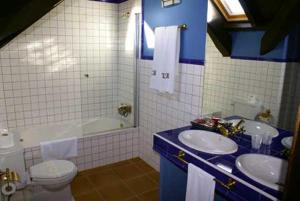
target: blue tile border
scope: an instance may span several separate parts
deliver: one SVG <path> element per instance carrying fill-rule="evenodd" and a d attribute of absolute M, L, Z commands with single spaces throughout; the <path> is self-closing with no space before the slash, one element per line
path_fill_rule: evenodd
<path fill-rule="evenodd" d="M 186 59 L 180 58 L 179 63 L 185 64 L 189 64 L 200 65 L 204 66 L 205 62 L 204 60 L 187 59 Z M 142 55 L 141 58 L 141 59 L 146 60 L 153 60 L 153 57 L 151 56 L 146 56 Z"/>
<path fill-rule="evenodd" d="M 200 165 L 199 167 L 205 166 L 206 170 L 214 169 L 214 171 L 217 171 L 225 177 L 232 176 L 239 179 L 248 184 L 255 187 L 254 189 L 239 182 L 244 187 L 240 190 L 244 196 L 247 191 L 244 189 L 249 189 L 259 195 L 259 199 L 266 200 L 270 199 L 267 198 L 257 190 L 254 190 L 255 188 L 260 190 L 268 195 L 273 197 L 278 198 L 282 197 L 282 193 L 278 191 L 273 190 L 261 184 L 260 184 L 249 178 L 238 170 L 235 166 L 235 161 L 237 157 L 243 154 L 247 153 L 251 153 L 266 154 L 282 158 L 281 153 L 282 149 L 284 148 L 281 144 L 281 139 L 288 136 L 292 136 L 291 132 L 280 129 L 278 129 L 280 135 L 274 139 L 271 146 L 262 147 L 259 151 L 252 150 L 250 137 L 245 135 L 238 135 L 230 139 L 232 139 L 237 143 L 239 147 L 237 152 L 229 155 L 214 155 L 201 152 L 190 148 L 182 144 L 178 139 L 179 133 L 183 131 L 192 129 L 190 125 L 186 127 L 179 128 L 177 129 L 169 130 L 157 133 L 154 137 L 154 144 L 153 149 L 158 152 L 165 157 L 166 157 L 178 167 L 185 171 L 187 170 L 187 165 L 177 160 L 173 155 L 178 153 L 178 150 L 182 150 L 187 153 L 185 157 L 186 160 Z M 219 167 L 215 163 L 220 163 L 232 169 L 232 172 L 225 174 L 223 168 L 223 174 L 222 171 L 218 171 Z M 194 157 L 202 158 L 200 160 Z M 210 166 L 206 164 L 206 163 L 212 164 Z M 188 155 L 191 153 L 193 156 Z"/>
<path fill-rule="evenodd" d="M 239 182 L 237 182 L 235 187 L 231 190 L 226 189 L 218 183 L 216 183 L 216 191 L 224 196 L 228 199 L 232 201 L 260 201 L 262 197 L 267 201 L 271 200 L 252 189 L 246 186 Z M 160 153 L 161 157 L 163 157 L 167 159 L 183 171 L 187 173 L 187 164 L 180 161 L 173 156 L 176 152 L 177 154 L 180 149 L 175 147 L 169 144 L 159 137 L 155 136 L 154 141 L 155 139 L 155 143 L 153 148 L 156 152 Z M 205 170 L 214 176 L 214 177 L 223 182 L 226 183 L 230 177 L 230 176 L 224 174 L 215 168 L 208 165 L 187 154 L 185 156 L 185 160 L 191 162 L 198 167 Z"/>

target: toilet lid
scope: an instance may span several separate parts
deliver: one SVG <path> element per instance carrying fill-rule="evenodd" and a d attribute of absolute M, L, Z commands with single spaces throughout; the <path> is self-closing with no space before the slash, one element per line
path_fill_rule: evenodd
<path fill-rule="evenodd" d="M 64 177 L 68 177 L 71 173 L 73 175 L 77 170 L 76 166 L 71 162 L 70 161 L 62 160 L 49 160 L 33 166 L 31 167 L 30 168 L 31 178 L 34 179 L 56 179 Z"/>

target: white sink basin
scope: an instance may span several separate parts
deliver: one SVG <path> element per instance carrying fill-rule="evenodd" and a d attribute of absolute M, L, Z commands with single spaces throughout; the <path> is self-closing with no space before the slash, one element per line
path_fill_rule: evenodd
<path fill-rule="evenodd" d="M 256 134 L 261 135 L 268 134 L 274 136 L 272 137 L 276 137 L 279 135 L 278 130 L 269 125 L 264 123 L 250 120 L 243 120 L 246 122 L 241 125 L 244 126 L 246 136 L 247 135 L 251 135 Z M 234 119 L 232 120 L 227 121 L 234 124 L 232 125 L 234 126 L 241 120 L 239 119 Z"/>
<path fill-rule="evenodd" d="M 206 131 L 200 130 L 187 130 L 189 131 L 184 131 L 180 133 L 178 137 L 180 142 L 186 145 L 187 146 L 202 152 L 213 154 L 230 154 L 236 152 L 238 148 L 238 146 L 235 142 L 230 139 L 213 132 Z"/>
<path fill-rule="evenodd" d="M 282 145 L 289 149 L 291 149 L 293 140 L 293 137 L 286 137 L 281 140 Z"/>
<path fill-rule="evenodd" d="M 287 167 L 288 163 L 285 160 L 278 158 L 266 155 L 258 154 L 246 154 L 239 156 L 236 161 L 236 165 L 239 170 L 246 175 L 257 182 L 275 190 L 282 190 L 282 185 L 283 183 L 284 185 L 287 172 Z M 282 184 L 280 185 L 277 184 Z"/>

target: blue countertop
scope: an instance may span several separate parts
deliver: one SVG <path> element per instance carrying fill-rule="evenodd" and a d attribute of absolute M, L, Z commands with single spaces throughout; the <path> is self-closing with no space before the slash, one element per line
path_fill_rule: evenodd
<path fill-rule="evenodd" d="M 272 144 L 268 146 L 264 145 L 258 150 L 253 150 L 251 147 L 251 137 L 244 134 L 239 134 L 230 138 L 238 144 L 238 150 L 234 154 L 222 155 L 209 154 L 195 150 L 181 143 L 178 138 L 178 135 L 183 131 L 192 129 L 191 126 L 184 127 L 160 132 L 154 135 L 154 145 L 153 149 L 168 159 L 183 170 L 187 172 L 187 164 L 181 162 L 174 157 L 180 150 L 186 152 L 185 160 L 194 164 L 210 173 L 220 180 L 226 183 L 229 177 L 237 181 L 236 190 L 231 192 L 217 185 L 216 189 L 226 196 L 233 200 L 247 200 L 251 201 L 262 200 L 279 200 L 282 196 L 282 192 L 271 189 L 251 179 L 238 170 L 235 165 L 236 158 L 241 155 L 249 153 L 256 153 L 270 155 L 281 158 L 286 159 L 282 153 L 285 148 L 281 143 L 282 138 L 292 136 L 292 133 L 281 129 L 277 129 L 280 135 L 273 139 Z"/>

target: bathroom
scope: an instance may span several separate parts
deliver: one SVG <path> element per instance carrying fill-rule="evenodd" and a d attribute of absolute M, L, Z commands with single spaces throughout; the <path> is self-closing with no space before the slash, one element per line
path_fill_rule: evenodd
<path fill-rule="evenodd" d="M 1 200 L 20 200 L 131 201 L 154 201 L 263 200 L 293 200 L 296 191 L 293 184 L 298 178 L 297 174 L 290 176 L 299 165 L 293 159 L 297 157 L 298 140 L 281 143 L 283 139 L 299 133 L 295 124 L 297 117 L 297 108 L 300 102 L 299 33 L 297 10 L 300 6 L 296 0 L 286 3 L 281 0 L 251 3 L 246 0 L 102 0 L 45 0 L 43 4 L 36 0 L 19 1 L 13 0 L 1 5 L 0 30 L 0 123 L 1 135 L 0 140 Z M 236 152 L 211 154 L 207 146 L 203 151 L 179 139 L 180 134 L 189 129 L 193 120 L 231 120 L 238 117 L 244 117 L 243 134 L 228 134 L 221 132 L 225 141 L 239 147 Z M 263 180 L 240 170 L 235 164 L 239 157 L 244 155 L 269 157 L 284 166 L 289 158 L 288 187 L 282 190 L 279 183 L 270 187 Z M 163 40 L 160 48 L 155 48 L 158 27 L 176 27 L 177 45 L 174 49 L 180 50 L 166 57 L 176 69 L 171 91 L 162 92 L 159 85 L 153 85 L 153 73 L 159 65 L 156 60 L 159 51 L 165 48 L 162 44 L 174 45 L 171 40 Z M 189 187 L 189 168 L 192 164 L 212 176 L 213 197 L 207 198 L 209 185 L 198 189 Z M 265 146 L 260 138 L 260 149 L 252 148 L 252 138 L 247 133 L 250 123 L 259 125 L 269 131 L 277 133 L 270 146 Z M 262 175 L 268 175 L 268 158 L 259 166 L 254 159 L 251 167 L 262 167 Z M 285 177 L 286 169 L 282 168 L 280 177 Z M 236 20 L 234 12 L 242 12 Z M 227 7 L 232 12 L 233 20 L 228 13 Z M 194 130 L 205 133 L 202 127 Z M 259 122 L 264 116 L 265 123 Z M 267 22 L 273 25 L 264 26 Z"/>

